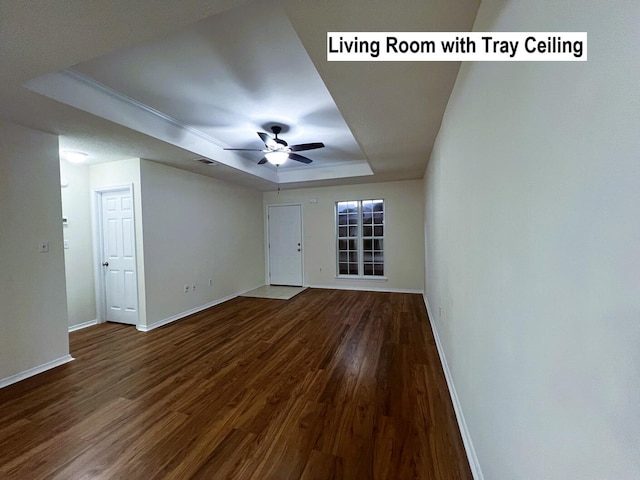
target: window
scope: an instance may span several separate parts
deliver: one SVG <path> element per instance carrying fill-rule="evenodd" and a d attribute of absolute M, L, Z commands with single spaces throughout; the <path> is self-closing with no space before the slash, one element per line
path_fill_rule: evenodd
<path fill-rule="evenodd" d="M 336 203 L 337 259 L 337 271 L 339 276 L 384 276 L 384 200 L 377 200 L 345 201 Z"/>

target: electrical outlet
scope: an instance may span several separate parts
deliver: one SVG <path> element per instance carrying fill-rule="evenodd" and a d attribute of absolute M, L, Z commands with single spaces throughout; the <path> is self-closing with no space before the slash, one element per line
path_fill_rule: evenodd
<path fill-rule="evenodd" d="M 196 291 L 196 283 L 192 283 L 191 287 L 191 291 L 194 292 Z"/>
<path fill-rule="evenodd" d="M 189 293 L 190 287 L 188 284 L 185 284 L 184 287 L 184 293 Z"/>

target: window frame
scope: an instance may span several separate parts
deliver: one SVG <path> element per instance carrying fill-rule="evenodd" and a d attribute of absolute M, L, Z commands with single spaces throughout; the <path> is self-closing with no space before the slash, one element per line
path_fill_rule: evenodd
<path fill-rule="evenodd" d="M 335 257 L 336 278 L 347 279 L 380 280 L 387 280 L 386 274 L 387 262 L 385 261 L 386 227 L 386 203 L 385 198 L 378 198 L 351 200 L 339 200 L 334 203 Z M 379 250 L 382 254 L 382 262 L 377 262 L 382 265 L 382 274 L 365 274 L 365 253 L 364 244 L 365 240 L 370 240 L 373 242 L 377 240 L 382 240 L 382 248 Z M 339 209 L 339 205 L 345 203 L 355 203 L 357 206 L 357 237 L 353 237 L 349 236 L 345 237 L 340 237 L 340 226 L 347 226 L 352 225 L 348 222 L 344 225 L 340 225 L 339 220 L 340 216 Z M 340 272 L 340 264 L 345 262 L 340 262 L 340 253 L 345 251 L 340 249 L 340 240 L 350 241 L 356 238 L 356 246 L 358 274 L 348 273 L 344 274 Z M 382 224 L 374 224 L 373 208 L 371 224 L 364 224 L 363 220 L 364 206 L 365 202 L 378 202 L 382 202 Z M 363 227 L 371 225 L 371 236 L 365 236 Z M 382 226 L 382 235 L 374 235 L 376 225 Z M 375 263 L 371 261 L 372 267 L 375 272 Z M 351 251 L 348 247 L 346 251 L 348 255 Z M 372 248 L 370 251 L 374 252 L 374 259 L 376 250 Z M 347 263 L 354 263 L 347 260 Z"/>

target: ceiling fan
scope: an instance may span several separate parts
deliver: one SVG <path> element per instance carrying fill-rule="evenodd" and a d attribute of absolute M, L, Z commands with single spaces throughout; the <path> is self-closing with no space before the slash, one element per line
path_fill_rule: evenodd
<path fill-rule="evenodd" d="M 288 159 L 294 160 L 303 163 L 308 164 L 312 163 L 312 160 L 295 152 L 303 151 L 322 148 L 326 145 L 320 142 L 293 145 L 289 146 L 286 141 L 279 138 L 278 135 L 282 130 L 281 126 L 275 125 L 270 128 L 276 138 L 273 138 L 267 134 L 262 132 L 257 132 L 258 135 L 265 144 L 265 149 L 237 148 L 224 148 L 224 150 L 245 151 L 257 151 L 264 152 L 265 156 L 258 162 L 259 165 L 268 162 L 276 166 L 282 165 Z"/>

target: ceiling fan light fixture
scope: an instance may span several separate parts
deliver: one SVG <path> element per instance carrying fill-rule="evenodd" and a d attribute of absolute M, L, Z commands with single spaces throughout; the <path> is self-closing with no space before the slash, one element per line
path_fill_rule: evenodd
<path fill-rule="evenodd" d="M 258 161 L 258 165 L 262 165 L 268 162 L 276 166 L 283 165 L 288 159 L 305 164 L 311 164 L 312 160 L 296 152 L 298 152 L 316 149 L 325 147 L 324 143 L 320 142 L 298 144 L 289 146 L 287 142 L 279 138 L 278 135 L 282 130 L 281 126 L 274 125 L 271 129 L 275 136 L 275 139 L 263 132 L 256 132 L 265 145 L 265 149 L 249 148 L 241 148 L 225 147 L 224 150 L 247 151 L 266 152 L 263 158 Z"/>
<path fill-rule="evenodd" d="M 268 162 L 276 166 L 278 166 L 286 162 L 289 156 L 287 152 L 276 151 L 274 152 L 269 152 L 265 154 L 265 156 Z"/>

